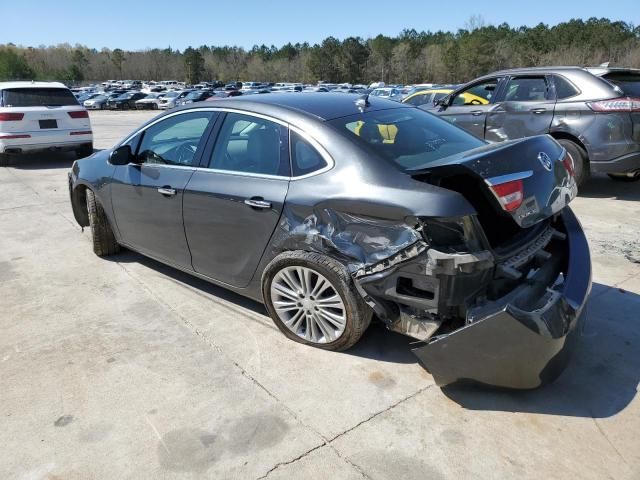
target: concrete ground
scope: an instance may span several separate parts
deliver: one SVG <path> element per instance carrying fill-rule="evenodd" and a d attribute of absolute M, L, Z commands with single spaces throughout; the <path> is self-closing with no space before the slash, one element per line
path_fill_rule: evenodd
<path fill-rule="evenodd" d="M 72 156 L 38 156 L 0 171 L 0 446 L 0 479 L 193 479 L 197 478 L 412 479 L 475 478 L 640 479 L 640 402 L 637 397 L 640 361 L 640 185 L 620 184 L 599 177 L 592 180 L 573 204 L 588 233 L 593 250 L 594 284 L 580 352 L 558 382 L 533 392 L 502 392 L 457 388 L 439 389 L 409 351 L 410 340 L 374 325 L 354 349 L 340 354 L 304 347 L 283 338 L 260 305 L 128 251 L 106 260 L 92 254 L 88 229 L 82 232 L 72 218 L 65 179 Z M 91 114 L 98 149 L 110 146 L 152 114 L 99 112 Z"/>

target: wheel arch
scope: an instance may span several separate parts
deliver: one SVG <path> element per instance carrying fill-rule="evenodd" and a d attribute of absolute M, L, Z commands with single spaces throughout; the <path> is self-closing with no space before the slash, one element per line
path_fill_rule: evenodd
<path fill-rule="evenodd" d="M 567 140 L 571 141 L 577 145 L 584 152 L 584 156 L 588 167 L 589 163 L 589 153 L 587 148 L 585 144 L 576 136 L 570 133 L 563 131 L 552 131 L 549 133 L 555 140 Z"/>
<path fill-rule="evenodd" d="M 70 193 L 72 210 L 77 223 L 82 227 L 89 227 L 89 216 L 86 201 L 86 193 L 89 188 L 86 184 L 79 184 L 74 187 L 70 184 Z"/>

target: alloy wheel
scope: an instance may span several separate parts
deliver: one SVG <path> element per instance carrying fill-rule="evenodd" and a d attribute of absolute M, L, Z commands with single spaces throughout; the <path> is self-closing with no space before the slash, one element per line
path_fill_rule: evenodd
<path fill-rule="evenodd" d="M 283 324 L 293 333 L 309 342 L 322 344 L 334 342 L 343 334 L 346 326 L 346 311 L 344 303 L 334 286 L 321 274 L 310 268 L 301 266 L 292 266 L 281 269 L 272 280 L 270 290 L 273 306 Z"/>

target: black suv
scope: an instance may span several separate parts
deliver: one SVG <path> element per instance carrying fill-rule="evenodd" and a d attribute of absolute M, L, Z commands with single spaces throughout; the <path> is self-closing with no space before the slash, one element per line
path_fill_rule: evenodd
<path fill-rule="evenodd" d="M 632 181 L 640 179 L 640 70 L 603 67 L 593 68 L 567 67 L 545 67 L 504 70 L 487 75 L 467 83 L 433 105 L 425 105 L 421 107 L 453 123 L 490 142 L 496 142 L 548 133 L 561 143 L 573 158 L 578 183 L 587 178 L 590 172 L 602 172 L 617 180 Z"/>

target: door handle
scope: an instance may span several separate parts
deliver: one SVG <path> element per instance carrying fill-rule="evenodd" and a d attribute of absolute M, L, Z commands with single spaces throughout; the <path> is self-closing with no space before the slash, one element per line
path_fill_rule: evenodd
<path fill-rule="evenodd" d="M 250 199 L 246 199 L 245 198 L 244 203 L 252 208 L 265 209 L 271 208 L 272 205 L 271 202 L 266 201 L 260 198 L 252 198 Z"/>
<path fill-rule="evenodd" d="M 156 190 L 161 194 L 165 196 L 172 196 L 176 195 L 176 190 L 173 188 L 166 186 L 165 187 L 161 187 Z"/>
<path fill-rule="evenodd" d="M 530 110 L 533 114 L 541 114 L 547 111 L 546 110 L 545 108 L 535 108 Z"/>
<path fill-rule="evenodd" d="M 471 115 L 475 116 L 479 116 L 483 114 L 485 112 L 481 110 L 477 110 L 475 111 L 470 111 Z"/>

